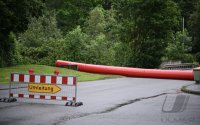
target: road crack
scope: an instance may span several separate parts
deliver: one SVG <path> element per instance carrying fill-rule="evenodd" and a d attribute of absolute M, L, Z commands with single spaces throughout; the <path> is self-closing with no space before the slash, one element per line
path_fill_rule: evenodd
<path fill-rule="evenodd" d="M 164 95 L 169 94 L 170 93 L 163 93 L 161 94 L 156 95 L 152 96 L 146 97 L 137 98 L 133 100 L 129 100 L 123 103 L 115 105 L 114 107 L 111 107 L 101 112 L 96 113 L 98 114 L 102 114 L 111 112 L 116 110 L 120 108 L 134 103 L 137 102 L 147 99 L 153 98 Z"/>
<path fill-rule="evenodd" d="M 160 93 L 162 94 L 152 95 L 154 96 L 142 97 L 131 100 L 129 100 L 125 102 L 118 104 L 112 107 L 106 109 L 102 111 L 89 113 L 84 113 L 72 116 L 67 116 L 66 118 L 66 116 L 61 118 L 55 123 L 52 125 L 56 125 L 63 122 L 69 121 L 75 119 L 89 116 L 94 115 L 96 115 L 108 113 L 112 112 L 122 107 L 138 102 L 144 100 L 154 98 L 165 95 L 170 94 L 178 94 L 176 93 Z"/>

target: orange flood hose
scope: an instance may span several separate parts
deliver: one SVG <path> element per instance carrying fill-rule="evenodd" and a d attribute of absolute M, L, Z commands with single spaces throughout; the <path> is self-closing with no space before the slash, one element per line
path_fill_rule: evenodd
<path fill-rule="evenodd" d="M 101 65 L 87 64 L 74 62 L 68 61 L 57 60 L 55 64 L 56 64 L 57 67 L 61 67 L 67 65 L 76 65 L 78 66 L 78 70 L 80 71 L 92 73 L 104 74 L 121 75 L 131 77 L 136 77 L 153 78 L 172 79 L 190 80 L 192 80 L 194 79 L 194 75 L 192 70 L 169 70 L 151 69 L 131 68 L 125 67 L 107 66 Z"/>

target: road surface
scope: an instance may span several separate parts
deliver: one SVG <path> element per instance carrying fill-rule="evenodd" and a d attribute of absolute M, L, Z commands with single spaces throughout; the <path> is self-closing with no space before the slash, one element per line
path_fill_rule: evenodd
<path fill-rule="evenodd" d="M 32 99 L 18 99 L 18 101 L 13 103 L 6 103 L 0 102 L 0 125 L 27 125 L 31 124 L 35 125 L 39 124 L 54 125 L 123 125 L 121 124 L 130 125 L 167 125 L 171 124 L 176 125 L 199 125 L 200 121 L 200 96 L 193 95 L 182 93 L 180 92 L 180 88 L 185 85 L 189 85 L 194 83 L 194 81 L 174 80 L 156 79 L 134 78 L 116 78 L 118 79 L 113 79 L 78 83 L 78 101 L 83 101 L 83 106 L 77 107 L 65 107 L 65 102 L 59 101 L 52 101 Z M 0 90 L 0 97 L 4 97 L 8 95 L 8 90 Z"/>

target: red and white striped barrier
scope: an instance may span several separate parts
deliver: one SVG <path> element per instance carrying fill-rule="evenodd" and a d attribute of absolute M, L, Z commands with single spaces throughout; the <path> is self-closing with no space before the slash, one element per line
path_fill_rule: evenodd
<path fill-rule="evenodd" d="M 61 76 L 54 72 L 54 75 L 50 75 L 34 74 L 29 72 L 30 74 L 15 73 L 11 73 L 10 80 L 10 86 L 9 95 L 10 97 L 23 98 L 39 99 L 54 100 L 72 101 L 76 102 L 77 88 L 76 83 L 77 81 L 75 76 Z M 14 87 L 18 89 L 10 89 Z M 69 90 L 70 91 L 65 91 L 68 90 Z M 52 89 L 52 93 L 51 91 Z"/>
<path fill-rule="evenodd" d="M 28 83 L 32 82 L 37 83 L 55 84 L 61 84 L 72 85 L 76 85 L 76 77 L 72 76 L 61 76 L 51 75 L 47 75 L 31 74 L 25 74 L 15 73 L 11 73 L 11 82 L 21 82 Z"/>
<path fill-rule="evenodd" d="M 75 96 L 74 98 L 69 98 L 65 96 L 60 96 L 62 97 L 56 96 L 51 96 L 45 95 L 41 95 L 27 94 L 16 94 L 10 93 L 10 97 L 22 98 L 26 98 L 39 99 L 54 100 L 58 100 L 69 101 L 67 100 L 73 101 L 71 100 L 75 101 L 76 100 Z"/>

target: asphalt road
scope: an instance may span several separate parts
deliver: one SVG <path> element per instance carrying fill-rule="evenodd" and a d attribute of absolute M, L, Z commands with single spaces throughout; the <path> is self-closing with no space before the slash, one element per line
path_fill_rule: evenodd
<path fill-rule="evenodd" d="M 172 125 L 199 125 L 200 121 L 200 96 L 193 95 L 182 93 L 180 92 L 180 88 L 184 85 L 189 85 L 195 82 L 192 81 L 176 80 L 153 79 L 136 78 L 120 78 L 116 79 L 104 80 L 97 81 L 78 83 L 78 101 L 83 101 L 83 106 L 77 107 L 68 107 L 64 106 L 65 102 L 59 101 L 52 101 L 32 99 L 18 99 L 18 101 L 13 103 L 6 103 L 0 102 L 0 125 L 27 125 L 31 124 L 64 125 L 120 125 L 124 124 L 127 125 Z M 0 90 L 0 97 L 4 97 L 8 95 L 8 90 Z M 1 85 L 0 88 L 6 87 Z"/>

